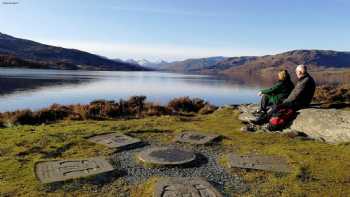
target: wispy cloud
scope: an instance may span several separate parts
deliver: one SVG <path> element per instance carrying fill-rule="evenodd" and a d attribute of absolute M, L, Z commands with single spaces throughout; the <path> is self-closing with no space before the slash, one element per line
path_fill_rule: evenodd
<path fill-rule="evenodd" d="M 256 55 L 260 55 L 273 54 L 281 51 L 272 51 L 257 49 L 241 48 L 215 47 L 202 47 L 188 46 L 166 45 L 140 44 L 117 43 L 113 43 L 90 41 L 72 41 L 64 40 L 66 41 L 48 40 L 40 40 L 41 42 L 52 45 L 59 46 L 67 48 L 73 48 L 78 49 L 105 56 L 111 58 L 116 58 L 127 59 L 131 58 L 136 59 L 140 59 L 145 58 L 151 60 L 159 60 L 161 59 L 170 61 L 187 59 L 190 58 L 197 58 L 215 56 L 235 56 Z"/>
<path fill-rule="evenodd" d="M 112 6 L 111 6 L 110 8 L 114 10 L 120 11 L 133 12 L 137 12 L 155 14 L 170 15 L 174 15 L 193 16 L 201 16 L 208 17 L 217 16 L 219 13 L 209 12 L 206 12 L 198 10 L 193 10 L 189 11 L 176 9 L 172 9 L 166 8 L 167 9 L 153 8 L 133 7 Z M 223 15 L 223 13 L 220 13 L 221 14 L 219 15 Z"/>

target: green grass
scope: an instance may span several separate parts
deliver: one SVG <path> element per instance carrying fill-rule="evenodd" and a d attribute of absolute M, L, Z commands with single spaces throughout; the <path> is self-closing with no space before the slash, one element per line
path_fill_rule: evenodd
<path fill-rule="evenodd" d="M 286 175 L 257 171 L 249 171 L 237 169 L 227 169 L 234 174 L 239 174 L 250 187 L 250 190 L 240 194 L 244 196 L 350 196 L 350 143 L 337 145 L 324 144 L 320 142 L 291 139 L 284 135 L 263 133 L 244 133 L 239 131 L 241 125 L 237 118 L 238 112 L 231 109 L 221 109 L 210 115 L 149 117 L 141 119 L 108 121 L 67 121 L 49 125 L 31 126 L 22 126 L 0 129 L 0 196 L 43 196 L 49 194 L 53 196 L 62 196 L 66 194 L 73 196 L 117 196 L 122 192 L 127 192 L 133 195 L 140 194 L 139 196 L 150 196 L 149 185 L 153 180 L 140 185 L 129 185 L 120 179 L 116 178 L 102 184 L 97 185 L 91 181 L 80 182 L 78 187 L 76 181 L 67 181 L 52 189 L 51 185 L 42 185 L 36 179 L 33 172 L 33 166 L 36 161 L 50 159 L 70 159 L 94 156 L 108 156 L 113 151 L 105 147 L 88 142 L 83 138 L 93 134 L 114 131 L 119 131 L 140 138 L 145 141 L 155 140 L 165 143 L 170 142 L 177 133 L 184 131 L 195 131 L 225 135 L 221 145 L 223 152 L 251 153 L 252 152 L 283 156 L 290 162 L 293 168 L 293 172 Z M 226 162 L 224 156 L 218 162 L 224 165 Z"/>

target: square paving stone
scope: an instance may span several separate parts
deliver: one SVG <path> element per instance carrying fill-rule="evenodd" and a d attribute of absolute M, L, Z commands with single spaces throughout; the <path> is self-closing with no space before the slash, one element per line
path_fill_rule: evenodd
<path fill-rule="evenodd" d="M 109 133 L 105 134 L 102 134 L 94 136 L 91 137 L 87 139 L 88 141 L 104 145 L 110 148 L 123 148 L 139 144 L 141 143 L 141 140 L 123 134 L 115 133 Z"/>
<path fill-rule="evenodd" d="M 260 170 L 278 172 L 283 172 L 287 173 L 291 171 L 291 167 L 288 164 L 285 158 L 277 156 L 256 155 L 250 154 L 252 155 L 246 155 L 230 154 L 229 156 L 228 154 L 229 166 L 230 168 L 237 167 L 239 168 L 252 169 Z"/>
<path fill-rule="evenodd" d="M 34 168 L 36 177 L 43 183 L 50 183 L 67 180 L 95 175 L 106 172 L 113 171 L 114 169 L 112 165 L 107 161 L 103 158 L 97 157 L 96 158 L 92 158 L 76 160 L 63 160 L 45 161 L 41 161 L 36 163 Z"/>
<path fill-rule="evenodd" d="M 222 197 L 222 195 L 209 183 L 203 178 L 193 177 L 189 178 L 175 177 L 164 177 L 166 178 L 161 178 L 156 184 L 154 192 L 154 197 Z"/>
<path fill-rule="evenodd" d="M 211 134 L 207 134 L 196 132 L 182 132 L 184 133 L 180 133 L 176 138 L 176 141 L 179 142 L 188 143 L 193 144 L 202 145 L 210 143 L 214 140 L 221 136 L 219 135 Z"/>

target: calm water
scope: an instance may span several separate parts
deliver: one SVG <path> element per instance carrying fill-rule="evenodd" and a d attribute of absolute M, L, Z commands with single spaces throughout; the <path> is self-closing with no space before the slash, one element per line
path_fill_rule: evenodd
<path fill-rule="evenodd" d="M 164 104 L 174 97 L 186 96 L 203 98 L 213 104 L 217 105 L 249 103 L 258 101 L 257 92 L 259 88 L 240 85 L 234 82 L 209 76 L 197 75 L 187 75 L 170 73 L 148 72 L 122 72 L 100 71 L 67 71 L 45 70 L 21 69 L 0 69 L 0 112 L 11 111 L 18 109 L 37 109 L 49 106 L 54 103 L 63 104 L 89 103 L 94 100 L 99 99 L 115 100 L 124 99 L 134 95 L 146 95 L 148 100 Z"/>

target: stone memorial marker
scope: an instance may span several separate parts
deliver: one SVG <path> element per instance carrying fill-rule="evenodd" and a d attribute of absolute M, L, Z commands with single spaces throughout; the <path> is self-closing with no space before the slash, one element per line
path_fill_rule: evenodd
<path fill-rule="evenodd" d="M 222 197 L 222 195 L 209 183 L 205 180 L 201 178 L 187 178 L 173 177 L 171 178 L 161 178 L 157 183 L 155 187 L 154 193 L 154 197 L 209 197 Z"/>
<path fill-rule="evenodd" d="M 162 148 L 150 148 L 145 150 L 138 154 L 138 159 L 142 161 L 142 162 L 159 165 L 180 165 L 184 164 L 189 163 L 195 160 L 196 156 L 193 152 L 185 150 L 174 148 L 164 147 L 160 147 Z"/>
<path fill-rule="evenodd" d="M 63 160 L 45 161 L 41 161 L 36 163 L 34 168 L 36 177 L 43 183 L 50 183 L 55 182 L 84 177 L 92 175 L 96 175 L 101 173 L 108 172 L 114 170 L 113 166 L 109 162 L 102 158 L 96 157 L 97 158 L 92 158 L 77 160 Z"/>
<path fill-rule="evenodd" d="M 106 134 L 102 134 L 94 136 L 91 137 L 87 139 L 88 141 L 104 145 L 110 148 L 125 148 L 134 145 L 140 144 L 141 142 L 141 140 L 122 134 L 116 133 L 108 133 Z"/>
<path fill-rule="evenodd" d="M 201 145 L 207 144 L 211 142 L 219 137 L 219 135 L 207 134 L 200 133 L 196 132 L 183 132 L 176 137 L 176 141 L 178 142 L 182 142 L 187 143 Z"/>
<path fill-rule="evenodd" d="M 253 154 L 249 155 L 244 155 L 230 154 L 229 156 L 228 154 L 229 166 L 230 168 L 234 167 L 250 169 L 279 172 L 289 172 L 292 170 L 291 169 L 287 162 L 284 158 L 277 156 L 254 155 Z"/>

